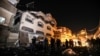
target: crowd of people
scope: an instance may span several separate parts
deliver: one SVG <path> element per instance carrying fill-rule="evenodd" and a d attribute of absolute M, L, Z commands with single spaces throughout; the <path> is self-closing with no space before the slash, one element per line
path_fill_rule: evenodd
<path fill-rule="evenodd" d="M 10 48 L 6 47 L 0 48 L 0 55 L 2 55 L 9 56 L 7 55 L 14 56 L 28 56 L 26 55 L 31 56 L 71 56 L 69 55 L 65 54 L 67 55 L 65 55 L 61 53 L 67 49 L 69 49 L 69 48 L 73 50 L 76 54 L 72 56 L 90 56 L 88 55 L 95 56 L 100 56 L 99 54 L 100 52 L 100 38 L 94 39 L 89 40 L 88 38 L 87 42 L 89 43 L 90 47 L 81 47 L 83 46 L 79 47 L 75 47 L 73 44 L 73 40 L 70 39 L 69 42 L 66 38 L 66 42 L 63 44 L 62 44 L 60 39 L 56 39 L 56 40 L 52 38 L 51 39 L 49 44 L 48 41 L 49 43 L 48 39 L 45 38 L 44 41 L 38 41 L 38 43 L 35 37 L 34 39 L 33 37 L 32 42 L 29 47 L 19 46 L 21 47 L 13 47 L 15 48 L 9 47 Z M 79 45 L 81 45 L 81 42 L 78 42 Z"/>

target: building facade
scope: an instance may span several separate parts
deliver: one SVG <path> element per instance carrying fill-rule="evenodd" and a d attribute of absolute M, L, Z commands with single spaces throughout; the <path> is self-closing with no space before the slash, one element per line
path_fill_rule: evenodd
<path fill-rule="evenodd" d="M 70 41 L 68 40 L 71 39 L 72 35 L 72 33 L 70 29 L 66 27 L 57 27 L 57 29 L 56 34 L 57 32 L 56 36 L 58 36 L 56 38 L 61 40 L 61 41 L 63 44 L 66 40 Z"/>
<path fill-rule="evenodd" d="M 6 46 L 8 37 L 9 37 L 10 30 L 12 19 L 14 19 L 15 14 L 16 16 L 16 11 L 17 11 L 16 7 L 12 5 L 12 4 L 7 1 L 9 0 L 0 0 L 0 48 L 2 46 Z"/>
<path fill-rule="evenodd" d="M 20 43 L 25 44 L 32 43 L 32 40 L 34 37 L 38 39 L 36 40 L 41 39 L 38 41 L 43 41 L 44 38 L 49 38 L 47 39 L 55 37 L 54 36 L 54 31 L 56 31 L 56 26 L 57 24 L 55 20 L 51 15 L 52 14 L 44 14 L 43 12 L 39 11 L 40 12 L 32 11 L 25 11 L 27 12 L 23 12 L 22 15 L 20 22 L 19 28 L 20 34 L 19 40 L 20 38 Z M 22 36 L 25 35 L 24 37 Z"/>

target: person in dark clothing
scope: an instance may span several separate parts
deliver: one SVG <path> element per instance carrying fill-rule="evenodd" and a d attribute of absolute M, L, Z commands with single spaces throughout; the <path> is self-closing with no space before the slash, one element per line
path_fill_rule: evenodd
<path fill-rule="evenodd" d="M 96 37 L 96 44 L 98 48 L 99 45 L 99 37 Z"/>
<path fill-rule="evenodd" d="M 59 38 L 58 40 L 57 38 L 56 43 L 57 48 L 59 48 L 61 46 L 61 42 Z"/>
<path fill-rule="evenodd" d="M 45 52 L 48 52 L 48 39 L 46 37 L 44 40 L 44 48 Z"/>
<path fill-rule="evenodd" d="M 82 42 L 78 40 L 78 45 L 81 46 L 82 44 L 80 43 Z"/>
<path fill-rule="evenodd" d="M 55 41 L 52 37 L 51 39 L 51 46 L 53 47 L 55 43 Z"/>
<path fill-rule="evenodd" d="M 46 50 L 48 47 L 48 39 L 46 37 L 44 40 L 44 46 Z"/>
<path fill-rule="evenodd" d="M 51 42 L 50 40 L 51 44 L 49 45 L 51 45 L 51 49 L 54 50 L 55 48 L 55 39 L 51 38 Z"/>
<path fill-rule="evenodd" d="M 36 37 L 33 37 L 32 42 L 33 45 L 37 44 L 36 43 Z"/>
<path fill-rule="evenodd" d="M 34 52 L 36 48 L 36 37 L 33 37 L 32 42 L 32 44 L 30 44 L 31 52 Z"/>
<path fill-rule="evenodd" d="M 68 41 L 67 38 L 65 44 L 66 48 L 68 48 Z"/>
<path fill-rule="evenodd" d="M 70 38 L 69 43 L 70 47 L 73 47 L 74 43 L 73 45 L 73 40 L 71 39 Z"/>
<path fill-rule="evenodd" d="M 92 46 L 93 47 L 95 47 L 95 39 L 92 38 L 91 40 Z"/>

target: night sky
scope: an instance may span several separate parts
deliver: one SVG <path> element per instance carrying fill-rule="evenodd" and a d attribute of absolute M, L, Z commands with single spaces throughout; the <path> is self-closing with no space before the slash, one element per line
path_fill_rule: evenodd
<path fill-rule="evenodd" d="M 64 26 L 70 28 L 73 32 L 77 32 L 84 28 L 87 28 L 85 29 L 90 30 L 96 27 L 97 25 L 98 27 L 100 15 L 100 9 L 98 1 L 94 1 L 80 0 L 73 0 L 75 1 L 70 0 L 66 1 L 68 0 L 26 0 L 28 1 L 24 0 L 21 0 L 20 5 L 24 5 L 29 2 L 35 1 L 34 2 L 34 9 L 32 10 L 37 11 L 43 11 L 45 13 L 51 13 L 54 18 L 55 18 L 57 22 L 57 26 Z M 26 9 L 25 8 L 24 6 L 20 8 Z"/>

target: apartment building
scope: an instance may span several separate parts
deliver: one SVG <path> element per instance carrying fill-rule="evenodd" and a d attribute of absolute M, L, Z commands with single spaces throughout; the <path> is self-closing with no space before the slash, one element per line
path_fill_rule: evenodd
<path fill-rule="evenodd" d="M 32 39 L 35 37 L 37 40 L 42 41 L 43 41 L 44 38 L 49 38 L 47 39 L 55 37 L 54 36 L 54 31 L 56 31 L 56 26 L 57 24 L 55 20 L 50 13 L 48 14 L 44 14 L 43 12 L 39 11 L 40 12 L 32 11 L 25 11 L 27 12 L 23 12 L 20 22 L 19 31 L 20 31 L 20 35 L 19 39 L 21 44 L 25 44 L 25 45 L 29 43 L 32 43 Z"/>
<path fill-rule="evenodd" d="M 69 42 L 69 38 L 70 40 L 72 36 L 72 32 L 69 28 L 65 27 L 57 27 L 56 35 L 57 37 L 56 38 L 61 40 L 61 41 L 63 44 L 66 40 L 66 38 Z"/>
<path fill-rule="evenodd" d="M 6 46 L 8 37 L 9 37 L 10 29 L 12 21 L 12 20 L 16 14 L 17 9 L 16 8 L 16 7 L 11 4 L 8 0 L 0 0 L 0 48 L 2 46 Z"/>

